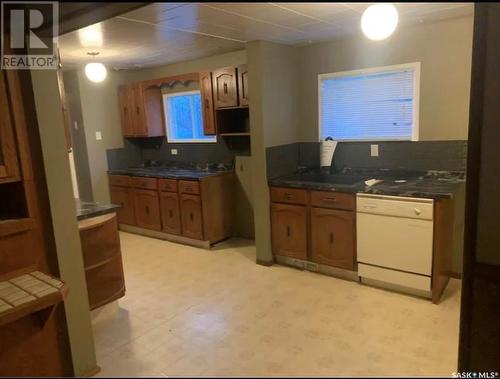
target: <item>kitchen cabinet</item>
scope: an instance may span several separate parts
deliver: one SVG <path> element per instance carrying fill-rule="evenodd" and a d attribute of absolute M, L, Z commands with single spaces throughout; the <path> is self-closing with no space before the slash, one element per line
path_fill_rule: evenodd
<path fill-rule="evenodd" d="M 321 191 L 300 189 L 284 187 L 270 187 L 271 209 L 272 239 L 273 252 L 275 255 L 294 258 L 348 270 L 354 270 L 356 258 L 355 239 L 355 208 L 356 204 L 354 195 L 330 191 Z"/>
<path fill-rule="evenodd" d="M 200 196 L 196 195 L 181 194 L 180 203 L 182 226 L 183 235 L 190 238 L 199 239 L 203 239 L 203 221 L 202 214 L 201 201 Z"/>
<path fill-rule="evenodd" d="M 162 228 L 160 212 L 159 196 L 157 191 L 151 190 L 134 189 L 134 200 L 136 220 L 137 226 L 148 229 L 160 231 Z"/>
<path fill-rule="evenodd" d="M 355 220 L 354 213 L 349 211 L 318 208 L 311 208 L 311 260 L 316 263 L 343 268 L 349 270 L 353 270 L 355 262 L 354 250 Z"/>
<path fill-rule="evenodd" d="M 235 67 L 227 67 L 212 71 L 213 92 L 215 108 L 221 108 L 238 106 L 237 77 L 237 71 Z"/>
<path fill-rule="evenodd" d="M 152 137 L 165 136 L 165 126 L 163 108 L 163 100 L 160 86 L 146 86 L 141 83 L 131 83 L 133 84 L 123 85 L 118 88 L 118 96 L 122 127 L 122 132 L 124 137 Z"/>
<path fill-rule="evenodd" d="M 238 81 L 238 91 L 239 105 L 242 106 L 247 106 L 249 105 L 248 94 L 248 72 L 247 65 L 241 65 L 237 67 Z"/>
<path fill-rule="evenodd" d="M 212 76 L 211 72 L 200 72 L 200 88 L 202 105 L 203 125 L 204 135 L 216 135 L 216 125 L 215 118 L 213 97 L 212 82 Z"/>
<path fill-rule="evenodd" d="M 18 181 L 20 180 L 20 173 L 17 155 L 16 143 L 15 142 L 13 130 L 13 116 L 8 102 L 9 96 L 7 89 L 5 78 L 3 70 L 0 74 L 0 116 L 1 120 L 0 125 L 0 183 Z"/>
<path fill-rule="evenodd" d="M 162 219 L 162 229 L 164 232 L 178 235 L 181 234 L 181 225 L 179 203 L 179 197 L 177 193 L 169 192 L 161 192 L 160 195 L 161 217 Z"/>
<path fill-rule="evenodd" d="M 115 186 L 110 186 L 110 193 L 111 203 L 122 206 L 117 212 L 117 216 L 119 224 L 135 225 L 135 215 L 133 194 L 133 190 L 129 188 L 125 187 Z"/>
<path fill-rule="evenodd" d="M 271 208 L 272 226 L 272 240 L 273 252 L 278 255 L 305 260 L 307 259 L 307 208 L 303 206 L 273 203 Z"/>

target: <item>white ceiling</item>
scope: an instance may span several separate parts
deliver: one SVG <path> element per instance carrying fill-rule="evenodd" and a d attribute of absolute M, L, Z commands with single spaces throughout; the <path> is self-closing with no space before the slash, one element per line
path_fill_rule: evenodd
<path fill-rule="evenodd" d="M 242 49 L 247 41 L 263 40 L 292 45 L 300 45 L 338 38 L 347 35 L 360 33 L 360 18 L 364 9 L 372 3 L 154 3 L 81 30 L 66 34 L 59 38 L 61 57 L 63 65 L 72 65 L 84 63 L 91 60 L 86 52 L 93 51 L 100 52 L 98 60 L 108 65 L 119 68 L 147 67 L 176 62 Z M 473 13 L 473 3 L 394 3 L 398 10 L 400 18 L 400 25 L 437 21 L 443 19 L 464 16 Z"/>

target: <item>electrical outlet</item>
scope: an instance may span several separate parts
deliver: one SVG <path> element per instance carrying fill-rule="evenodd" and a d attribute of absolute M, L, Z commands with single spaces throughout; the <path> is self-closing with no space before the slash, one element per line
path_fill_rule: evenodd
<path fill-rule="evenodd" d="M 102 140 L 102 135 L 101 131 L 96 131 L 95 136 L 96 136 L 96 140 Z"/>
<path fill-rule="evenodd" d="M 371 157 L 378 157 L 379 155 L 379 145 L 377 144 L 371 144 Z"/>
<path fill-rule="evenodd" d="M 178 155 L 178 150 L 176 149 L 171 149 L 171 155 Z"/>

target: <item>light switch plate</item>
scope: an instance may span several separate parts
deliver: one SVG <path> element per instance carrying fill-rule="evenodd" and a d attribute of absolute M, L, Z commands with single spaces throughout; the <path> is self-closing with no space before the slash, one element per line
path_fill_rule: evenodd
<path fill-rule="evenodd" d="M 96 131 L 95 136 L 96 136 L 96 140 L 102 140 L 102 135 L 101 131 Z"/>
<path fill-rule="evenodd" d="M 178 150 L 176 149 L 171 149 L 171 155 L 178 155 Z"/>
<path fill-rule="evenodd" d="M 379 155 L 379 145 L 377 144 L 371 144 L 371 156 L 374 157 L 378 157 Z"/>

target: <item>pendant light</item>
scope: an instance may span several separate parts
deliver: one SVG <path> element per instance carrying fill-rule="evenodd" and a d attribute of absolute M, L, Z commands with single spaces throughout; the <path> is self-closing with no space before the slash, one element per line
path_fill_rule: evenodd
<path fill-rule="evenodd" d="M 361 19 L 361 27 L 364 34 L 371 40 L 382 40 L 388 38 L 395 30 L 398 24 L 398 12 L 394 5 L 390 3 L 381 3 L 369 6 L 364 12 Z"/>

